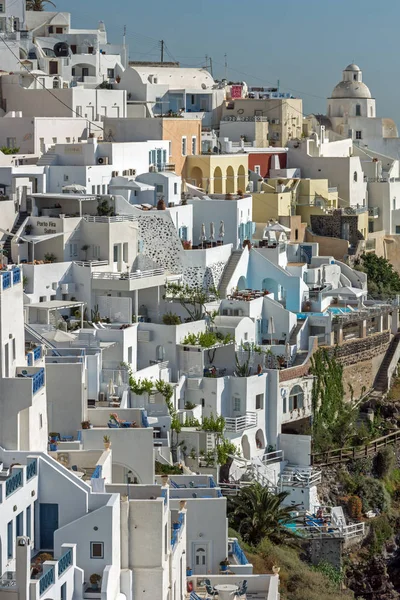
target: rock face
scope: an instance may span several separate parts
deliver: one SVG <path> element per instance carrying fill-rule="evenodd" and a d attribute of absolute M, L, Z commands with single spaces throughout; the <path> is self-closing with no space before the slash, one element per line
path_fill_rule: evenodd
<path fill-rule="evenodd" d="M 365 563 L 352 564 L 347 573 L 347 587 L 353 591 L 356 597 L 363 598 L 370 600 L 398 600 L 399 596 L 394 587 L 389 577 L 386 562 L 383 556 L 376 556 Z"/>

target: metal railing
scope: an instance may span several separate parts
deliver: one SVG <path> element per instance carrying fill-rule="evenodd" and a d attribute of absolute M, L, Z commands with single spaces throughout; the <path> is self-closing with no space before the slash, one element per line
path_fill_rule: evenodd
<path fill-rule="evenodd" d="M 106 216 L 93 216 L 87 215 L 83 217 L 87 222 L 106 223 L 124 222 L 127 221 L 135 222 L 138 221 L 139 217 L 134 215 L 128 215 Z"/>
<path fill-rule="evenodd" d="M 291 471 L 289 472 L 283 472 L 280 476 L 280 485 L 289 485 L 295 487 L 310 487 L 316 485 L 321 482 L 322 476 L 321 471 L 311 473 Z"/>
<path fill-rule="evenodd" d="M 150 277 L 164 275 L 166 271 L 162 268 L 144 271 L 140 271 L 127 273 L 101 272 L 96 272 L 92 273 L 92 278 L 95 279 L 123 280 L 133 280 Z"/>
<path fill-rule="evenodd" d="M 32 378 L 33 388 L 33 394 L 37 393 L 44 385 L 44 376 L 45 372 L 44 367 L 37 372 L 37 373 L 33 374 Z"/>
<path fill-rule="evenodd" d="M 249 562 L 245 554 L 241 548 L 237 540 L 234 540 L 232 544 L 232 553 L 235 557 L 240 565 L 245 565 L 249 564 Z"/>
<path fill-rule="evenodd" d="M 6 480 L 6 498 L 16 491 L 18 489 L 23 486 L 23 475 L 22 470 L 19 470 L 15 472 Z"/>
<path fill-rule="evenodd" d="M 240 432 L 248 428 L 257 426 L 257 413 L 253 412 L 247 412 L 244 416 L 233 418 L 225 418 L 225 427 L 226 431 L 233 432 Z"/>
<path fill-rule="evenodd" d="M 261 459 L 263 464 L 266 465 L 284 460 L 284 451 L 282 450 L 278 450 L 263 455 Z"/>
<path fill-rule="evenodd" d="M 40 577 L 39 582 L 39 595 L 42 596 L 47 589 L 52 585 L 54 584 L 55 580 L 55 569 L 53 564 L 48 571 L 47 571 Z"/>
<path fill-rule="evenodd" d="M 72 567 L 72 549 L 69 549 L 62 555 L 58 562 L 58 577 L 60 577 L 71 565 Z"/>
<path fill-rule="evenodd" d="M 26 481 L 28 481 L 33 477 L 37 475 L 37 459 L 34 459 L 27 464 L 26 473 Z"/>
<path fill-rule="evenodd" d="M 109 265 L 109 261 L 105 260 L 90 260 L 88 261 L 74 261 L 75 264 L 79 266 L 88 267 L 106 266 Z"/>

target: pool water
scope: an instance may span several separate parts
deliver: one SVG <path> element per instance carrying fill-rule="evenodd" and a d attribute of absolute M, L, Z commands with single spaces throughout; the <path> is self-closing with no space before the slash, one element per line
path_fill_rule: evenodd
<path fill-rule="evenodd" d="M 352 309 L 351 309 L 347 307 L 339 308 L 331 307 L 327 309 L 329 310 L 328 311 L 335 315 L 339 315 L 341 314 L 353 312 Z"/>

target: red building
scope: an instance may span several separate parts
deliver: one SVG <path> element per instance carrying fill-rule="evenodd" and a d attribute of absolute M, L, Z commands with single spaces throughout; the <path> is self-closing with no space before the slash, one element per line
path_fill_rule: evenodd
<path fill-rule="evenodd" d="M 255 148 L 248 153 L 249 169 L 257 173 L 259 173 L 262 178 L 269 178 L 270 168 L 276 168 L 285 169 L 287 164 L 287 149 L 281 149 L 277 150 L 272 148 L 269 150 L 264 149 L 257 152 L 257 148 Z M 279 168 L 275 163 L 272 158 L 276 156 L 279 160 Z"/>

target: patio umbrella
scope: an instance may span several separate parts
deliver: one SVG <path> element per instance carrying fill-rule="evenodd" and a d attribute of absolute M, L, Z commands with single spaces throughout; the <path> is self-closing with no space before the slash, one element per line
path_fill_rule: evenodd
<path fill-rule="evenodd" d="M 348 286 L 343 287 L 334 289 L 326 291 L 326 295 L 346 297 L 349 298 L 359 298 L 367 294 L 367 291 L 362 289 Z"/>
<path fill-rule="evenodd" d="M 210 225 L 210 240 L 214 240 L 215 238 L 215 227 L 214 222 L 211 222 Z"/>
<path fill-rule="evenodd" d="M 224 221 L 222 220 L 220 221 L 219 234 L 219 238 L 222 239 L 223 239 L 225 234 Z"/>
<path fill-rule="evenodd" d="M 271 346 L 272 344 L 272 335 L 275 334 L 275 326 L 273 317 L 271 316 L 268 321 L 268 333 L 270 334 L 271 340 Z"/>
<path fill-rule="evenodd" d="M 206 234 L 206 230 L 204 222 L 201 227 L 201 230 L 199 239 L 201 242 L 203 247 L 203 242 L 207 239 Z"/>
<path fill-rule="evenodd" d="M 121 371 L 118 371 L 117 376 L 117 384 L 118 386 L 122 386 L 123 384 L 122 378 L 122 374 Z"/>
<path fill-rule="evenodd" d="M 110 378 L 108 385 L 108 393 L 110 396 L 114 395 L 115 391 L 115 387 L 112 378 Z"/>
<path fill-rule="evenodd" d="M 69 191 L 75 193 L 86 193 L 86 187 L 82 185 L 74 183 L 66 186 L 63 186 L 62 190 L 65 191 Z"/>
<path fill-rule="evenodd" d="M 286 233 L 291 231 L 291 229 L 283 225 L 278 222 L 276 222 L 272 224 L 267 226 L 265 229 L 265 231 L 273 231 L 277 232 Z"/>

